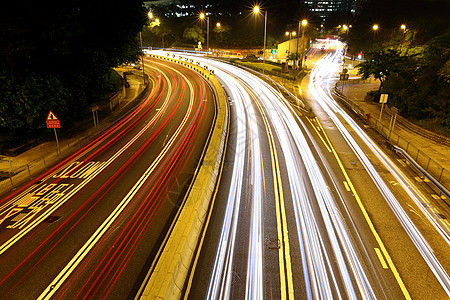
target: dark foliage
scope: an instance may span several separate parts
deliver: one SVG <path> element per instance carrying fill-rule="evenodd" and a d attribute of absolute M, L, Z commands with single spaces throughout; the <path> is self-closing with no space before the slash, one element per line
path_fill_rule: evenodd
<path fill-rule="evenodd" d="M 0 16 L 0 136 L 8 135 L 22 138 L 41 134 L 45 131 L 45 118 L 50 108 L 61 120 L 62 126 L 67 128 L 89 112 L 89 104 L 99 101 L 116 87 L 110 85 L 110 69 L 122 63 L 136 60 L 139 53 L 138 34 L 146 20 L 146 13 L 140 0 L 107 1 L 71 0 L 57 2 L 48 0 L 38 1 L 15 0 L 1 8 Z"/>

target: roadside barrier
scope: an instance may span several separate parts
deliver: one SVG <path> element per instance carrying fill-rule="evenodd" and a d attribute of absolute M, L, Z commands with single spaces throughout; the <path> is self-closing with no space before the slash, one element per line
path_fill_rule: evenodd
<path fill-rule="evenodd" d="M 217 116 L 207 149 L 183 206 L 172 228 L 154 267 L 147 275 L 135 299 L 180 299 L 192 263 L 195 257 L 195 252 L 207 217 L 210 204 L 216 186 L 220 168 L 223 160 L 228 128 L 228 108 L 224 91 L 214 75 L 214 71 L 200 66 L 192 60 L 188 62 L 180 57 L 178 59 L 156 55 L 149 55 L 151 57 L 180 64 L 196 71 L 202 75 L 212 87 L 215 95 L 218 108 Z"/>
<path fill-rule="evenodd" d="M 367 124 L 377 132 L 387 139 L 389 143 L 398 147 L 404 149 L 405 153 L 409 154 L 414 161 L 420 166 L 447 190 L 450 185 L 450 171 L 446 169 L 439 163 L 427 155 L 426 155 L 424 151 L 414 145 L 407 139 L 401 136 L 396 132 L 381 122 L 376 118 L 370 118 L 367 120 L 365 111 L 360 107 L 340 92 L 338 88 L 336 87 L 331 91 L 335 99 L 343 104 L 350 110 L 363 120 Z"/>

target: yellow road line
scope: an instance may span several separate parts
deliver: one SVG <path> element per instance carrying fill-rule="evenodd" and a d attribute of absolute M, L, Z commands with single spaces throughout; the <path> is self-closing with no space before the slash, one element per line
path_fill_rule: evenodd
<path fill-rule="evenodd" d="M 330 142 L 330 147 L 332 148 L 332 152 L 336 159 L 350 188 L 353 193 L 355 198 L 366 221 L 381 250 L 382 253 L 386 259 L 389 266 L 393 274 L 396 279 L 403 294 L 406 299 L 411 299 L 411 297 L 393 262 L 384 245 L 380 237 L 363 204 L 346 171 L 341 161 L 334 148 Z M 329 140 L 325 132 L 324 133 L 328 141 Z"/>
<path fill-rule="evenodd" d="M 388 269 L 389 268 L 385 261 L 381 252 L 379 248 L 374 248 L 377 255 L 380 261 L 382 266 L 384 269 Z"/>
<path fill-rule="evenodd" d="M 280 280 L 281 299 L 294 299 L 294 292 L 292 271 L 289 241 L 287 225 L 287 221 L 285 209 L 285 205 L 278 159 L 274 138 L 269 123 L 263 110 L 257 102 L 257 105 L 261 113 L 266 129 L 269 142 L 272 166 L 272 170 L 274 185 L 274 189 L 277 225 L 277 233 L 281 241 L 281 246 L 279 249 L 279 258 Z M 286 277 L 287 279 L 287 288 L 286 285 Z"/>
<path fill-rule="evenodd" d="M 319 137 L 322 141 L 326 148 L 327 148 L 328 152 L 332 152 L 332 151 L 325 140 L 324 139 L 321 135 L 317 129 L 314 125 L 309 118 L 305 118 L 308 120 L 312 127 L 315 131 Z M 323 130 L 322 131 L 323 133 Z"/>
<path fill-rule="evenodd" d="M 350 192 L 350 190 L 349 186 L 346 181 L 343 181 L 345 187 L 348 192 Z"/>

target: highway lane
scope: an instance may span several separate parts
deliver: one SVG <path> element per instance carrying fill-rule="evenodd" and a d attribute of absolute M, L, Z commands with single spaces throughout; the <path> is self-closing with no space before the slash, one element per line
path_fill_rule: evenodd
<path fill-rule="evenodd" d="M 232 105 L 232 115 L 238 126 L 234 128 L 236 141 L 229 144 L 234 160 L 227 152 L 226 162 L 237 162 L 238 167 L 225 164 L 225 168 L 230 168 L 231 174 L 223 176 L 216 201 L 220 203 L 220 196 L 227 200 L 218 213 L 213 212 L 212 220 L 225 220 L 221 225 L 211 224 L 205 240 L 206 246 L 201 254 L 190 292 L 189 298 L 249 298 L 256 299 L 276 297 L 287 298 L 331 297 L 363 295 L 370 297 L 374 292 L 363 270 L 365 266 L 360 260 L 354 244 L 346 234 L 342 220 L 332 212 L 333 201 L 322 173 L 297 123 L 280 94 L 253 76 L 232 67 L 220 66 L 228 71 L 228 76 L 215 68 L 215 75 L 227 85 Z M 218 242 L 215 259 L 211 260 L 212 248 Z M 241 83 L 231 83 L 234 75 Z M 227 186 L 237 186 L 228 193 Z M 211 273 L 203 272 L 211 267 Z M 219 66 L 208 61 L 208 65 Z M 252 97 L 253 103 L 248 102 Z"/>
<path fill-rule="evenodd" d="M 361 182 L 359 190 L 363 193 L 368 182 L 373 182 L 377 189 L 376 193 L 377 197 L 365 196 L 364 203 L 359 206 L 367 205 L 375 210 L 386 207 L 383 211 L 392 212 L 395 218 L 388 214 L 372 213 L 373 219 L 382 216 L 391 220 L 389 231 L 379 232 L 382 238 L 390 249 L 394 260 L 398 266 L 400 275 L 396 276 L 397 282 L 402 276 L 404 283 L 403 292 L 406 298 L 409 294 L 414 298 L 424 298 L 429 297 L 438 299 L 448 297 L 450 279 L 448 275 L 449 261 L 447 256 L 449 243 L 448 223 L 438 216 L 430 203 L 414 184 L 371 139 L 348 115 L 345 111 L 335 104 L 329 93 L 330 84 L 329 78 L 334 77 L 338 68 L 338 59 L 342 52 L 342 44 L 337 43 L 335 52 L 329 54 L 320 60 L 311 73 L 309 89 L 314 98 L 334 124 L 350 150 L 354 153 L 355 160 L 364 170 L 365 181 Z M 418 274 L 428 272 L 435 275 L 424 278 Z M 385 220 L 380 220 L 376 225 L 381 224 L 386 225 Z M 404 259 L 406 252 L 408 259 Z"/>
<path fill-rule="evenodd" d="M 405 225 L 405 216 L 399 214 L 385 198 L 390 192 L 388 187 L 380 188 L 381 182 L 392 179 L 382 164 L 376 164 L 376 171 L 354 146 L 365 142 L 350 142 L 346 130 L 354 134 L 355 129 L 335 130 L 339 125 L 325 112 L 321 119 L 303 116 L 295 120 L 284 105 L 286 101 L 257 80 L 239 70 L 210 61 L 198 59 L 209 66 L 214 66 L 217 77 L 222 81 L 230 97 L 232 122 L 224 172 L 209 226 L 188 294 L 189 299 L 207 298 L 240 299 L 282 298 L 381 298 L 390 299 L 431 297 L 435 299 L 447 298 L 446 285 L 447 275 L 439 263 L 446 263 L 447 244 L 441 242 L 435 249 L 445 251 L 437 259 L 423 241 L 412 223 Z M 311 82 L 320 82 L 315 90 L 328 88 L 330 74 L 318 72 Z M 391 186 L 399 200 L 409 196 L 407 192 Z M 323 66 L 337 68 L 337 62 L 325 61 Z M 383 178 L 376 177 L 376 172 L 382 172 Z M 265 123 L 263 115 L 267 115 L 269 126 Z M 424 272 L 435 276 L 419 276 Z M 376 155 L 371 155 L 370 160 L 377 160 Z M 374 149 L 363 149 L 367 154 Z M 278 203 L 281 193 L 284 201 Z M 258 163 L 263 167 L 258 172 Z M 262 191 L 254 190 L 259 185 Z M 284 207 L 285 217 L 280 211 Z M 272 134 L 274 143 L 270 142 Z"/>
<path fill-rule="evenodd" d="M 177 65 L 148 59 L 145 68 L 155 85 L 152 94 L 136 108 L 86 147 L 54 168 L 0 201 L 0 298 L 7 299 L 66 298 L 112 298 L 121 299 L 133 296 L 150 265 L 155 254 L 193 176 L 203 153 L 215 115 L 215 100 L 209 87 L 199 75 L 191 70 Z"/>

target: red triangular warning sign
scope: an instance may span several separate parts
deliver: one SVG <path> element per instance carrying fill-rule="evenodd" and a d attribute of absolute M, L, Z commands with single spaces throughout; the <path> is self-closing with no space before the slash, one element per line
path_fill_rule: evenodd
<path fill-rule="evenodd" d="M 51 110 L 50 110 L 47 117 L 47 120 L 58 120 L 58 119 Z"/>

